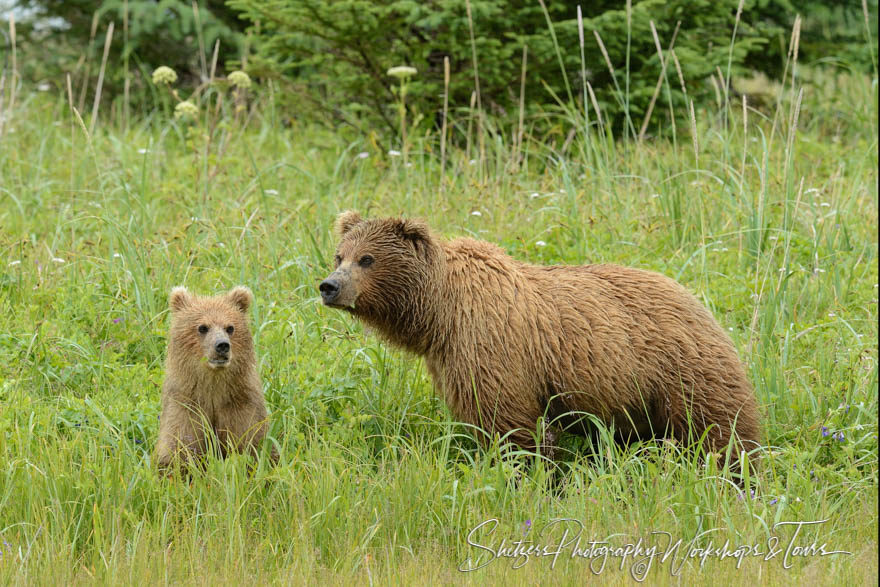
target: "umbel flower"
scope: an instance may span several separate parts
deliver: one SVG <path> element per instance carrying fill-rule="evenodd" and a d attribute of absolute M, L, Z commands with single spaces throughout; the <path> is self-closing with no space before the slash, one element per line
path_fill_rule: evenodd
<path fill-rule="evenodd" d="M 245 89 L 250 88 L 252 84 L 251 80 L 247 73 L 237 70 L 228 74 L 227 78 L 230 83 L 234 86 L 238 88 Z"/>
<path fill-rule="evenodd" d="M 153 84 L 159 85 L 164 84 L 169 85 L 174 83 L 177 81 L 178 77 L 175 71 L 171 68 L 167 66 L 160 66 L 153 71 L 152 78 Z"/>
<path fill-rule="evenodd" d="M 387 70 L 387 75 L 400 79 L 403 79 L 411 77 L 417 74 L 416 68 L 409 66 L 397 66 L 391 68 Z"/>
<path fill-rule="evenodd" d="M 176 105 L 174 114 L 175 118 L 195 118 L 198 114 L 198 107 L 190 101 L 182 101 Z"/>

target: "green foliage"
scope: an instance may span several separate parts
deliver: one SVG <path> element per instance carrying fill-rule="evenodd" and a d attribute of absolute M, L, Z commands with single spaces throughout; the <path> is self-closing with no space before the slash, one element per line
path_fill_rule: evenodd
<path fill-rule="evenodd" d="M 102 92 L 110 99 L 123 92 L 126 72 L 131 76 L 132 92 L 138 103 L 150 96 L 149 75 L 157 66 L 166 65 L 176 70 L 185 84 L 194 85 L 203 80 L 202 67 L 210 68 L 214 43 L 219 41 L 218 63 L 221 68 L 227 60 L 238 59 L 241 55 L 243 40 L 242 32 L 244 23 L 220 1 L 200 1 L 197 19 L 191 2 L 186 0 L 25 0 L 20 4 L 36 10 L 36 16 L 28 22 L 41 22 L 45 25 L 34 30 L 27 23 L 23 25 L 20 42 L 25 43 L 21 50 L 25 54 L 39 55 L 39 59 L 24 60 L 23 78 L 39 81 L 48 81 L 63 89 L 65 72 L 71 74 L 75 90 L 84 85 L 89 91 L 94 90 L 103 53 L 108 26 L 113 22 L 114 30 Z"/>
<path fill-rule="evenodd" d="M 769 36 L 783 34 L 777 25 L 758 22 L 749 25 L 749 4 L 732 45 L 737 0 L 645 0 L 633 3 L 630 16 L 621 2 L 547 2 L 547 18 L 537 2 L 475 0 L 471 5 L 482 103 L 490 113 L 510 113 L 517 108 L 524 45 L 529 48 L 525 95 L 532 107 L 554 103 L 551 94 L 566 103 L 579 102 L 584 94 L 576 6 L 584 4 L 585 76 L 595 89 L 603 116 L 615 120 L 615 133 L 619 135 L 626 113 L 640 121 L 662 70 L 649 24 L 653 20 L 665 53 L 677 23 L 682 23 L 675 47 L 686 80 L 700 81 L 687 90 L 698 102 L 714 94 L 710 85 L 701 83 L 720 66 L 726 75 L 729 55 L 733 72 L 739 72 L 748 55 L 763 51 Z M 258 49 L 251 68 L 255 73 L 291 76 L 307 84 L 321 102 L 340 116 L 364 110 L 380 116 L 393 128 L 393 80 L 384 73 L 392 66 L 408 64 L 420 70 L 409 87 L 409 103 L 425 116 L 434 117 L 440 108 L 444 86 L 443 61 L 448 56 L 451 65 L 450 104 L 454 107 L 467 107 L 475 87 L 472 51 L 465 0 L 446 0 L 433 2 L 336 0 L 301 0 L 281 2 L 266 0 L 230 0 L 230 4 L 252 21 Z M 681 85 L 671 83 L 671 98 L 675 108 L 685 103 Z M 612 77 L 593 31 L 600 33 L 615 72 Z M 666 75 L 675 80 L 672 63 Z M 548 17 L 556 38 L 548 32 Z"/>
<path fill-rule="evenodd" d="M 812 0 L 804 2 L 793 2 L 789 0 L 756 0 L 754 8 L 757 17 L 764 21 L 775 23 L 787 32 L 791 30 L 797 15 L 802 18 L 799 48 L 800 62 L 805 63 L 832 62 L 866 73 L 875 72 L 876 62 L 876 38 L 868 43 L 868 34 L 876 36 L 878 21 L 878 0 L 868 0 L 863 4 L 862 0 Z M 750 55 L 747 64 L 755 69 L 771 75 L 779 75 L 789 48 L 788 35 L 772 37 L 765 53 Z M 867 16 L 863 11 L 867 7 Z"/>

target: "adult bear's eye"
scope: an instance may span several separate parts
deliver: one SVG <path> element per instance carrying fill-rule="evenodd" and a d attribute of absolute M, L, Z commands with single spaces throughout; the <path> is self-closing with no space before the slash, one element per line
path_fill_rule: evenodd
<path fill-rule="evenodd" d="M 198 332 L 203 335 L 207 333 L 209 329 L 208 328 L 206 325 L 200 325 L 198 328 Z"/>
<path fill-rule="evenodd" d="M 341 256 L 340 255 L 336 255 L 335 258 L 334 257 L 336 267 L 337 267 L 341 264 L 342 260 Z"/>
<path fill-rule="evenodd" d="M 229 335 L 232 335 L 234 331 L 234 327 L 231 325 L 229 326 L 227 326 L 226 331 Z"/>
<path fill-rule="evenodd" d="M 372 265 L 374 261 L 373 257 L 369 255 L 364 255 L 359 261 L 359 265 L 364 268 L 368 267 Z"/>

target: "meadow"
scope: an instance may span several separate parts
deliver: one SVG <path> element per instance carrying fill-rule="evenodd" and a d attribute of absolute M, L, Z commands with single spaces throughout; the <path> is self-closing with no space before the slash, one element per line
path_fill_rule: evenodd
<path fill-rule="evenodd" d="M 619 139 L 573 107 L 548 114 L 541 131 L 489 125 L 465 109 L 451 112 L 452 137 L 441 155 L 437 132 L 428 124 L 413 126 L 404 155 L 390 154 L 391 140 L 375 135 L 288 119 L 277 108 L 278 87 L 252 89 L 248 109 L 204 108 L 197 120 L 185 123 L 159 107 L 124 118 L 119 110 L 101 111 L 97 121 L 73 111 L 65 89 L 20 92 L 0 135 L 0 582 L 7 584 L 313 582 L 337 584 L 582 583 L 592 578 L 623 585 L 645 577 L 652 584 L 724 582 L 863 584 L 877 581 L 878 554 L 877 79 L 832 68 L 799 69 L 764 107 L 722 95 L 659 138 Z M 469 235 L 498 243 L 514 257 L 536 263 L 618 263 L 658 271 L 685 283 L 728 329 L 751 378 L 763 414 L 765 445 L 741 487 L 713 459 L 705 463 L 670 442 L 622 446 L 565 438 L 566 456 L 553 464 L 496 443 L 483 448 L 453 420 L 419 360 L 383 344 L 344 313 L 320 305 L 317 284 L 331 271 L 335 240 L 331 227 L 337 212 L 351 208 L 371 216 L 403 214 L 425 218 L 443 236 Z M 201 293 L 219 292 L 237 284 L 251 287 L 257 299 L 250 315 L 279 461 L 273 469 L 264 456 L 251 472 L 244 457 L 210 461 L 189 480 L 162 478 L 153 459 L 168 319 L 167 294 L 177 284 Z M 588 559 L 567 542 L 558 557 L 490 557 L 488 548 L 522 539 L 558 546 L 576 534 L 577 520 L 583 550 L 591 540 L 621 549 Z M 663 555 L 625 553 L 626 544 L 656 545 Z"/>

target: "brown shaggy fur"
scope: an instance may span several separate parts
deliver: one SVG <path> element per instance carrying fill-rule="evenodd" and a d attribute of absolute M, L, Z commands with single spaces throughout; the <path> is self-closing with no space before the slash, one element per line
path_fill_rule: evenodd
<path fill-rule="evenodd" d="M 707 429 L 707 448 L 722 452 L 736 431 L 735 456 L 758 445 L 759 414 L 754 395 L 730 338 L 709 313 L 683 286 L 657 273 L 612 265 L 564 266 L 537 266 L 516 261 L 495 244 L 464 238 L 445 242 L 433 236 L 425 223 L 409 219 L 362 219 L 356 212 L 343 212 L 336 221 L 341 240 L 336 254 L 336 270 L 319 286 L 326 305 L 345 309 L 376 330 L 385 340 L 425 357 L 428 370 L 457 419 L 479 426 L 491 434 L 513 432 L 510 438 L 524 448 L 535 448 L 535 424 L 543 415 L 573 426 L 578 418 L 572 412 L 593 414 L 615 429 L 621 441 L 653 437 L 673 438 L 681 442 L 697 440 Z M 542 441 L 541 449 L 552 453 L 552 434 Z M 579 424 L 572 429 L 586 434 L 590 429 Z"/>
<path fill-rule="evenodd" d="M 196 297 L 180 286 L 172 290 L 170 297 L 172 321 L 168 344 L 165 381 L 163 386 L 159 436 L 156 449 L 158 465 L 164 469 L 175 459 L 187 460 L 203 455 L 212 444 L 225 456 L 229 450 L 247 451 L 256 456 L 268 426 L 267 413 L 257 370 L 252 338 L 248 325 L 247 312 L 254 297 L 246 287 L 236 287 L 224 295 L 213 297 Z"/>

